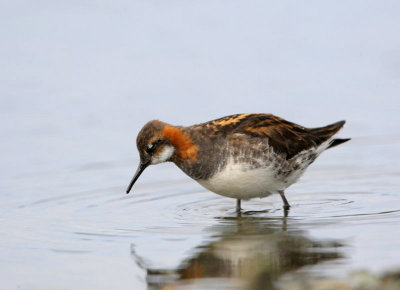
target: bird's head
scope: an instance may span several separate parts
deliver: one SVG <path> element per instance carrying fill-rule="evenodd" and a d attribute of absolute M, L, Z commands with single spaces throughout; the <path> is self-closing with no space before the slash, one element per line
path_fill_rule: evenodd
<path fill-rule="evenodd" d="M 136 172 L 127 189 L 126 193 L 129 193 L 132 187 L 141 174 L 149 165 L 158 164 L 164 162 L 188 159 L 192 161 L 197 159 L 197 146 L 193 145 L 192 141 L 188 135 L 182 131 L 182 127 L 176 127 L 157 120 L 154 120 L 149 122 L 142 128 L 137 137 L 137 147 L 140 157 L 140 163 Z"/>

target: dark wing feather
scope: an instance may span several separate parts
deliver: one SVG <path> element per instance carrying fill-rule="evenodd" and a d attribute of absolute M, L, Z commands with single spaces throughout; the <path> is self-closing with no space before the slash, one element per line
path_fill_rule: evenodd
<path fill-rule="evenodd" d="M 274 151 L 278 153 L 282 153 L 286 155 L 286 159 L 289 159 L 303 151 L 317 146 L 326 141 L 339 131 L 345 123 L 344 121 L 338 122 L 321 128 L 309 129 L 288 121 L 276 116 L 268 114 L 252 114 L 241 120 L 237 127 L 232 131 L 235 133 L 241 133 L 255 137 L 268 138 L 269 145 L 273 147 Z"/>
<path fill-rule="evenodd" d="M 287 160 L 303 151 L 319 145 L 330 138 L 343 127 L 345 121 L 341 121 L 324 127 L 309 129 L 270 114 L 236 114 L 193 126 L 190 129 L 198 130 L 207 137 L 218 136 L 226 136 L 237 133 L 244 134 L 251 137 L 268 138 L 269 145 L 272 146 L 275 152 L 285 154 Z M 332 141 L 331 147 L 347 141 L 349 139 L 336 139 Z"/>

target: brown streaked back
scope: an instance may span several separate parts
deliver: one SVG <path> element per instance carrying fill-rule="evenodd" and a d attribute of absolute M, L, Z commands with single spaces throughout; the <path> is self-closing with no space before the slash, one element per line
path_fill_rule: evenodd
<path fill-rule="evenodd" d="M 288 160 L 302 151 L 318 146 L 331 138 L 343 127 L 346 121 L 341 121 L 327 126 L 309 129 L 294 123 L 287 121 L 282 118 L 269 114 L 238 114 L 225 117 L 201 124 L 192 126 L 193 129 L 206 129 L 208 136 L 227 136 L 230 134 L 244 134 L 251 138 L 268 138 L 269 145 L 272 146 L 275 152 L 285 154 Z M 330 147 L 338 145 L 350 139 L 333 139 Z"/>

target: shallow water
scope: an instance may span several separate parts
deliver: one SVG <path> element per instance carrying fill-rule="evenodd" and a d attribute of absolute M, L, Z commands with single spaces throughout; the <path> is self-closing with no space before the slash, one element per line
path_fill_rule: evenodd
<path fill-rule="evenodd" d="M 188 289 L 271 288 L 295 277 L 342 277 L 354 270 L 364 269 L 379 274 L 400 269 L 400 161 L 400 74 L 399 1 L 347 1 L 294 3 L 262 1 L 185 1 L 42 1 L 33 4 L 24 1 L 2 1 L 0 12 L 0 99 L 0 158 L 0 289 Z M 129 195 L 124 192 L 137 166 L 136 135 L 146 121 L 158 119 L 177 125 L 189 125 L 244 111 L 272 113 L 308 127 L 317 127 L 344 119 L 348 121 L 340 136 L 351 137 L 351 141 L 323 153 L 300 180 L 285 192 L 292 207 L 286 218 L 279 195 L 243 202 L 240 217 L 235 212 L 235 201 L 209 192 L 187 177 L 171 163 L 147 168 Z"/>
<path fill-rule="evenodd" d="M 2 195 L 0 223 L 1 241 L 2 289 L 10 289 L 18 286 L 24 289 L 82 288 L 108 289 L 116 287 L 120 289 L 139 288 L 160 289 L 166 286 L 187 288 L 191 286 L 203 289 L 239 288 L 256 289 L 262 285 L 273 285 L 288 274 L 297 272 L 308 277 L 341 277 L 353 270 L 366 269 L 379 273 L 399 268 L 400 254 L 397 250 L 400 240 L 400 196 L 397 191 L 400 183 L 397 178 L 400 168 L 385 165 L 386 159 L 375 158 L 373 166 L 355 160 L 353 150 L 368 151 L 370 146 L 358 140 L 324 153 L 309 170 L 302 180 L 286 192 L 292 207 L 285 218 L 279 196 L 242 202 L 243 211 L 239 216 L 235 212 L 235 201 L 210 193 L 185 176 L 172 164 L 149 167 L 135 187 L 132 194 L 124 195 L 124 188 L 116 181 L 115 186 L 84 190 L 85 184 L 101 184 L 101 180 L 110 176 L 125 176 L 134 169 L 135 162 L 88 164 L 82 167 L 16 178 L 8 188 L 8 194 Z M 399 139 L 381 145 L 394 154 L 399 154 Z M 347 156 L 353 156 L 352 160 L 337 166 L 336 159 L 347 160 Z M 27 192 L 35 192 L 28 197 Z"/>

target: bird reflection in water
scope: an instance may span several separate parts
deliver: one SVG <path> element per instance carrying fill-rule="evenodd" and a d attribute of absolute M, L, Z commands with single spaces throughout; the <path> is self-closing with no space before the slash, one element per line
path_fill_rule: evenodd
<path fill-rule="evenodd" d="M 192 251 L 193 255 L 182 262 L 177 269 L 157 269 L 148 267 L 142 258 L 136 254 L 133 247 L 132 252 L 136 262 L 147 272 L 147 281 L 149 289 L 205 289 L 276 289 L 276 283 L 283 274 L 289 273 L 308 265 L 314 265 L 325 261 L 343 258 L 340 248 L 344 245 L 337 241 L 316 241 L 306 236 L 305 231 L 297 231 L 287 225 L 287 218 L 276 219 L 260 218 L 245 214 L 241 216 L 226 218 L 221 218 L 218 224 L 206 230 L 216 233 L 210 237 L 212 241 L 198 247 Z"/>

